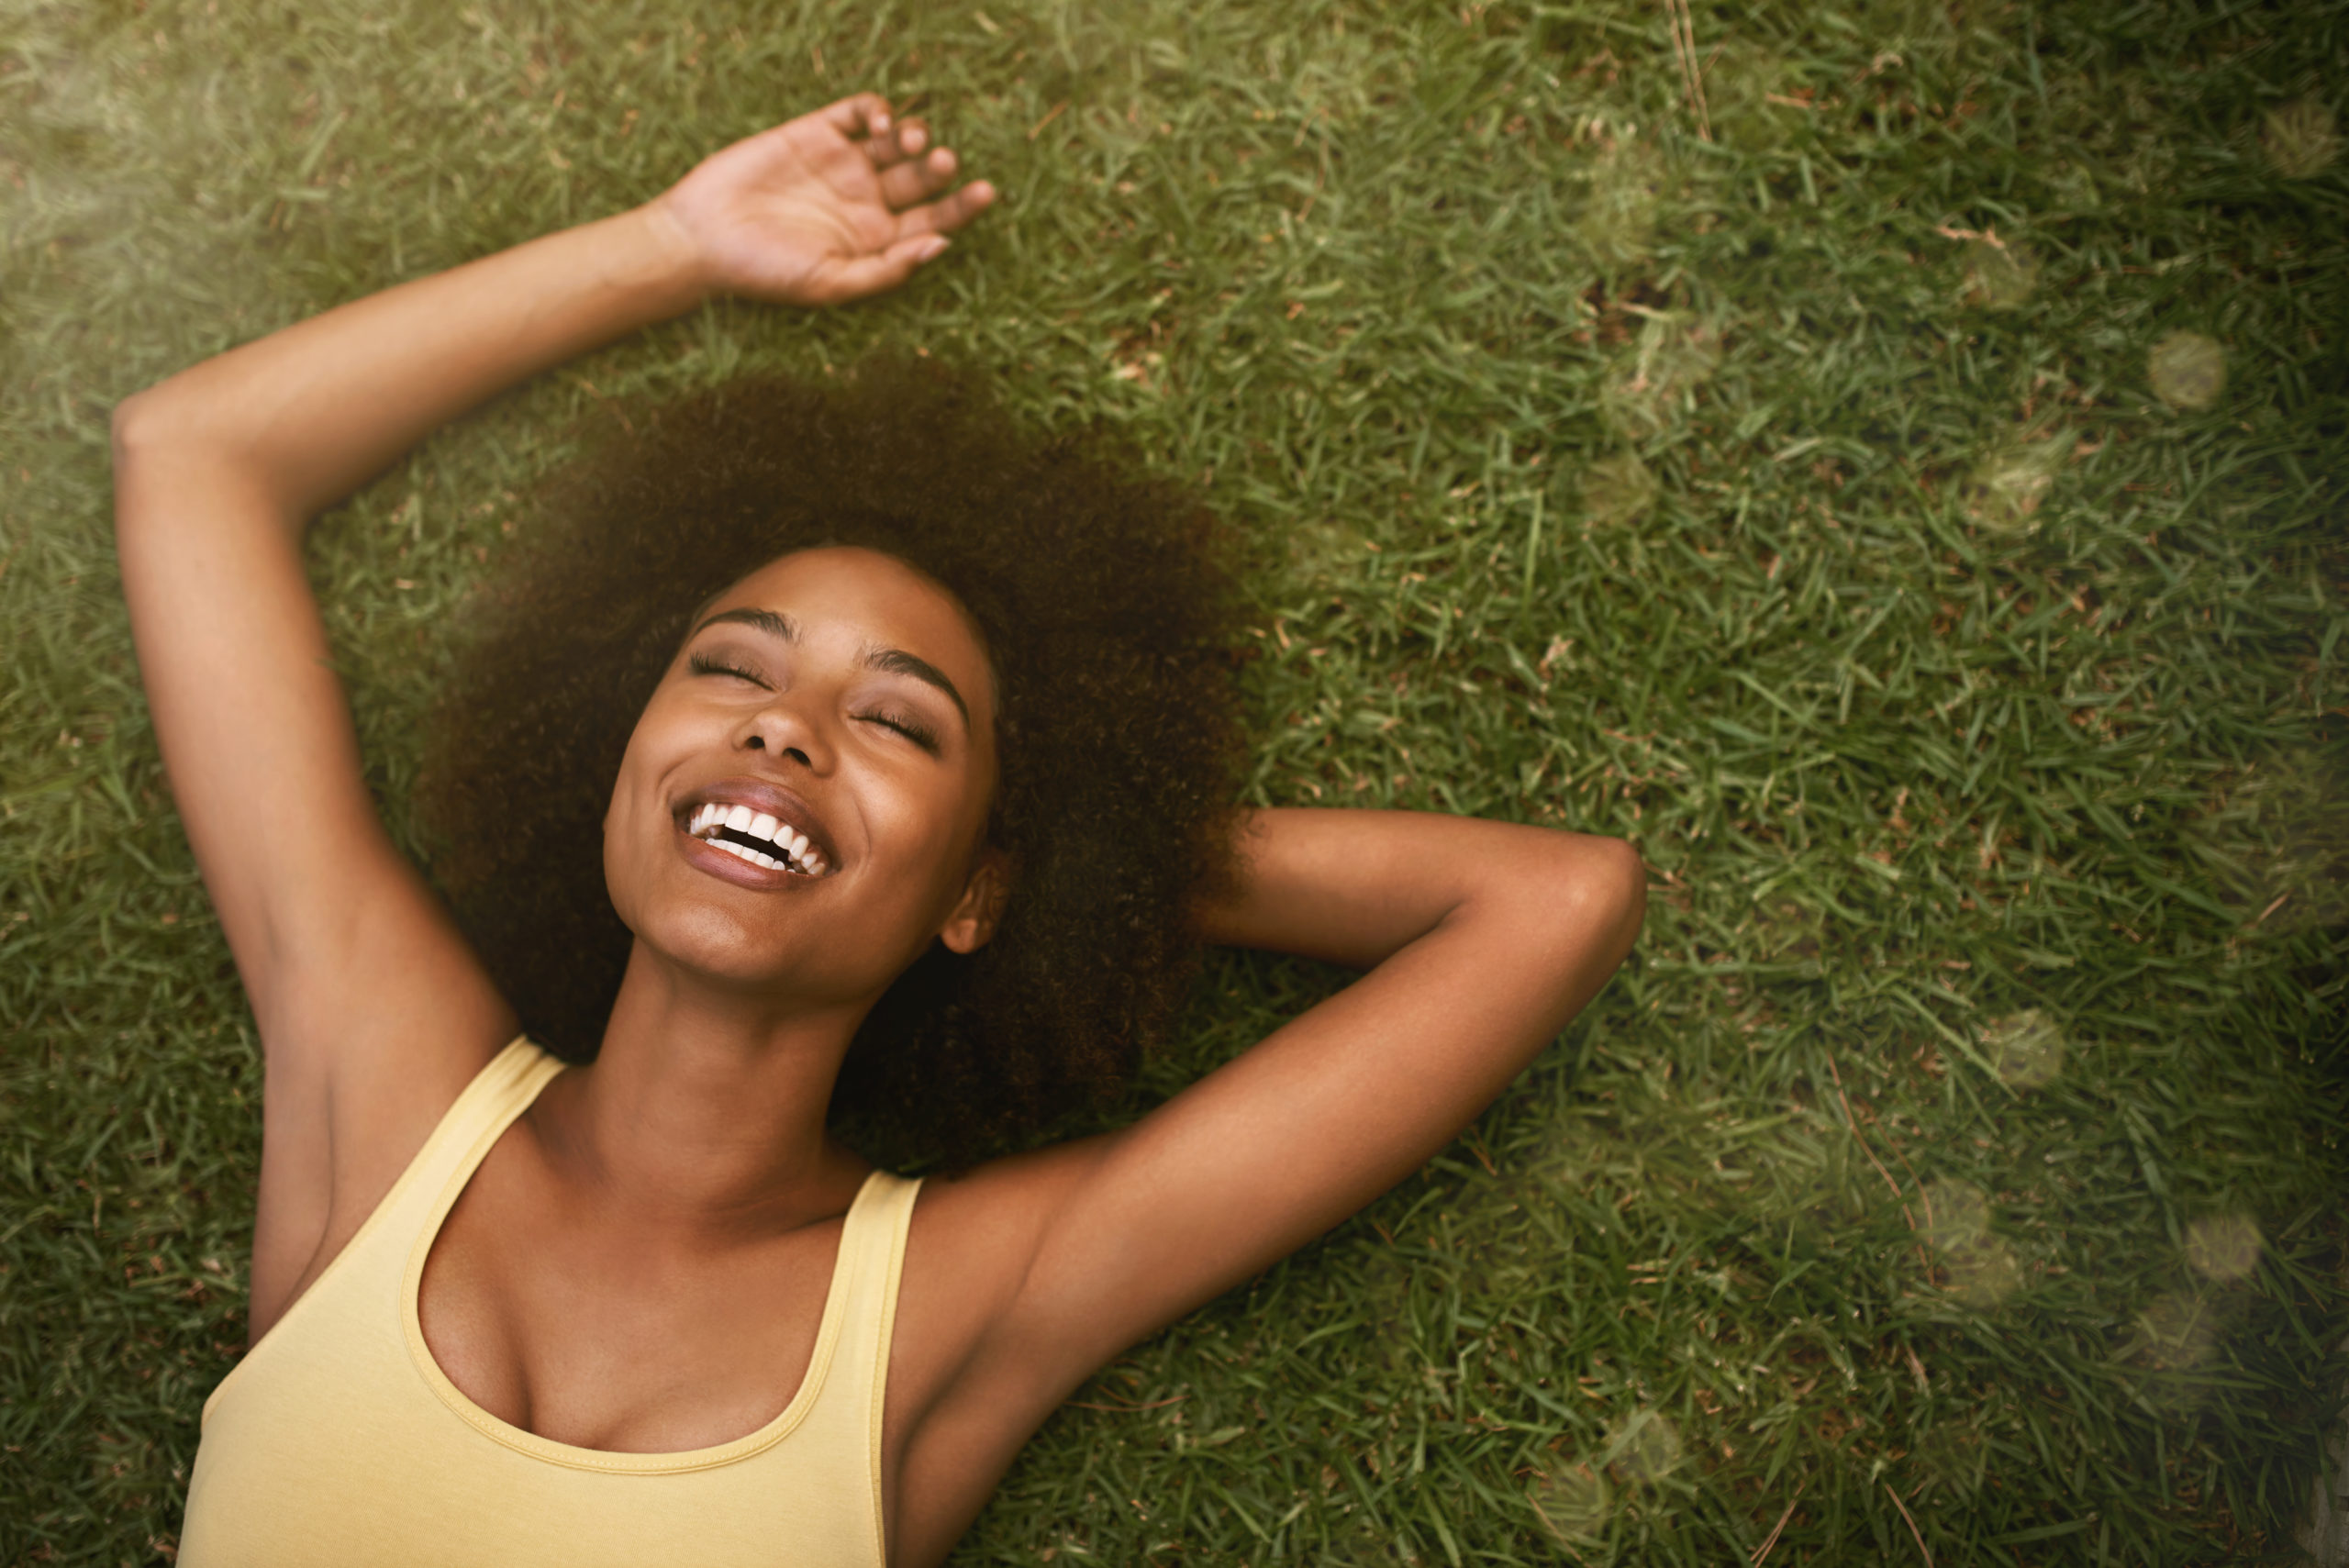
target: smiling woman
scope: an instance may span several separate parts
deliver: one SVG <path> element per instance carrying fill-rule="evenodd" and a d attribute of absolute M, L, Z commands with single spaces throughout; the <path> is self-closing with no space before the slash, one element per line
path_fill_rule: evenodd
<path fill-rule="evenodd" d="M 953 376 L 900 364 L 833 390 L 745 383 L 684 403 L 566 482 L 564 518 L 510 565 L 448 697 L 427 794 L 453 918 L 375 820 L 299 551 L 307 520 L 452 416 L 524 376 L 720 291 L 809 306 L 898 285 L 993 198 L 876 97 L 855 97 L 720 151 L 649 206 L 361 300 L 189 369 L 116 411 L 117 534 L 139 660 L 176 799 L 259 1022 L 267 1069 L 249 1353 L 207 1401 L 179 1562 L 925 1565 L 942 1560 L 1038 1424 L 1110 1357 L 1351 1215 L 1452 1139 L 1603 984 L 1637 934 L 1645 878 L 1618 841 L 1425 813 L 1234 810 L 1227 588 L 1194 506 L 1104 453 L 1017 428 Z M 1200 940 L 1302 953 L 1366 973 L 1130 1127 L 907 1181 L 839 1136 L 836 1105 L 878 1109 L 963 1155 L 1121 1074 L 1177 991 L 1183 954 Z"/>
<path fill-rule="evenodd" d="M 897 725 L 903 743 L 935 751 L 994 711 L 975 733 L 1018 737 L 998 751 L 986 840 L 1019 896 L 1008 900 L 993 940 L 970 953 L 926 947 L 863 1020 L 834 1095 L 835 1118 L 877 1149 L 958 1163 L 1122 1084 L 1182 995 L 1197 944 L 1186 912 L 1227 885 L 1241 736 L 1232 692 L 1233 595 L 1212 518 L 1112 444 L 1042 432 L 1008 419 L 971 376 L 909 355 L 875 361 L 838 382 L 749 379 L 631 417 L 629 432 L 549 485 L 542 525 L 485 589 L 482 621 L 437 714 L 422 806 L 463 927 L 535 1040 L 572 1061 L 596 1053 L 631 942 L 606 895 L 604 863 L 574 850 L 602 834 L 610 786 L 639 712 L 662 682 L 696 671 L 734 702 L 751 703 L 797 670 L 817 625 L 730 601 L 737 583 L 789 550 L 856 545 L 947 591 L 956 612 L 930 640 L 977 637 L 977 671 L 952 679 L 912 648 L 862 644 L 863 724 Z M 754 837 L 763 814 L 829 845 L 822 829 L 742 795 L 750 820 L 716 835 Z"/>

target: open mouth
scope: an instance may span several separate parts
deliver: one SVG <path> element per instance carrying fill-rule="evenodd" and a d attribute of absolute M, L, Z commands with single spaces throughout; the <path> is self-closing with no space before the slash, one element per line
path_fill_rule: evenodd
<path fill-rule="evenodd" d="M 757 812 L 746 806 L 710 802 L 693 809 L 684 828 L 689 835 L 760 867 L 810 877 L 823 876 L 829 868 L 824 855 L 811 841 L 772 815 Z"/>

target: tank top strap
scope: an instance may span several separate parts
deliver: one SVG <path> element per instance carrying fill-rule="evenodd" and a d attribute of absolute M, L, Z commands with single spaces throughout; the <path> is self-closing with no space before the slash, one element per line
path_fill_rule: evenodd
<path fill-rule="evenodd" d="M 841 1333 L 821 1396 L 824 1421 L 844 1447 L 852 1441 L 864 1456 L 877 1528 L 881 1505 L 881 1442 L 888 1363 L 906 1241 L 921 1180 L 875 1170 L 865 1181 L 844 1220 L 841 1243 Z"/>
<path fill-rule="evenodd" d="M 497 1137 L 567 1065 L 524 1036 L 518 1036 L 485 1064 L 449 1107 L 368 1224 L 371 1230 L 381 1221 L 386 1233 L 382 1241 L 395 1249 L 394 1255 L 420 1271 L 422 1259 L 414 1243 L 428 1228 L 435 1229 L 461 1187 Z M 350 1251 L 359 1251 L 359 1238 L 355 1238 Z"/>
<path fill-rule="evenodd" d="M 566 1065 L 525 1036 L 517 1036 L 482 1069 L 449 1107 L 401 1179 L 401 1186 L 437 1195 L 460 1169 L 468 1173 L 478 1162 L 476 1146 L 494 1140 Z"/>
<path fill-rule="evenodd" d="M 301 1338 L 314 1316 L 337 1310 L 329 1304 L 354 1287 L 364 1291 L 380 1286 L 388 1304 L 415 1240 L 436 1209 L 453 1174 L 477 1158 L 475 1147 L 505 1127 L 565 1064 L 523 1036 L 518 1036 L 484 1064 L 446 1110 L 389 1189 L 337 1254 L 210 1395 L 202 1409 L 206 1419 L 233 1386 L 245 1380 L 255 1364 L 284 1356 L 288 1337 Z"/>

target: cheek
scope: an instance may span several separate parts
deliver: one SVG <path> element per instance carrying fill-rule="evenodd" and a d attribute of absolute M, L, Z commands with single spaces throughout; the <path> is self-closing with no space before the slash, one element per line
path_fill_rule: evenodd
<path fill-rule="evenodd" d="M 625 768 L 616 786 L 602 826 L 600 851 L 607 894 L 624 924 L 635 930 L 638 923 L 634 910 L 634 893 L 640 878 L 634 875 L 637 857 L 630 854 L 629 837 L 621 828 L 633 816 L 629 808 L 630 791 Z"/>
<path fill-rule="evenodd" d="M 930 874 L 923 881 L 923 917 L 934 929 L 952 914 L 965 893 L 985 840 L 985 802 L 959 795 L 938 803 L 928 821 L 925 849 Z"/>
<path fill-rule="evenodd" d="M 601 855 L 607 892 L 624 921 L 634 927 L 630 905 L 647 848 L 647 835 L 637 830 L 646 824 L 656 802 L 651 793 L 655 785 L 647 743 L 654 737 L 656 714 L 649 708 L 627 744 L 601 824 Z"/>

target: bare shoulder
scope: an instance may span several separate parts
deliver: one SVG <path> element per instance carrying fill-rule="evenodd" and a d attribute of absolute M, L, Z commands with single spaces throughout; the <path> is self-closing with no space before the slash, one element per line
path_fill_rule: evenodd
<path fill-rule="evenodd" d="M 333 966 L 343 977 L 315 972 L 280 991 L 275 1007 L 262 1017 L 265 1051 L 264 1129 L 251 1282 L 251 1332 L 258 1338 L 308 1287 L 380 1205 L 461 1094 L 515 1033 L 517 1021 L 436 904 L 423 898 L 381 900 L 344 938 L 367 962 Z"/>
<path fill-rule="evenodd" d="M 1098 1167 L 1114 1136 L 1062 1144 L 925 1182 L 910 1223 L 897 1305 L 884 1418 L 884 1476 L 893 1561 L 900 1567 L 940 1561 L 975 1516 L 1025 1440 L 1067 1395 L 1062 1362 L 1021 1343 L 1020 1301 L 1052 1223 Z"/>
<path fill-rule="evenodd" d="M 913 1410 L 930 1404 L 920 1395 L 943 1393 L 1010 1317 L 1053 1219 L 1099 1164 L 1113 1137 L 1083 1140 L 988 1162 L 968 1172 L 926 1180 L 910 1224 L 897 1307 L 897 1349 L 892 1356 L 891 1406 L 896 1409 L 901 1376 Z"/>

